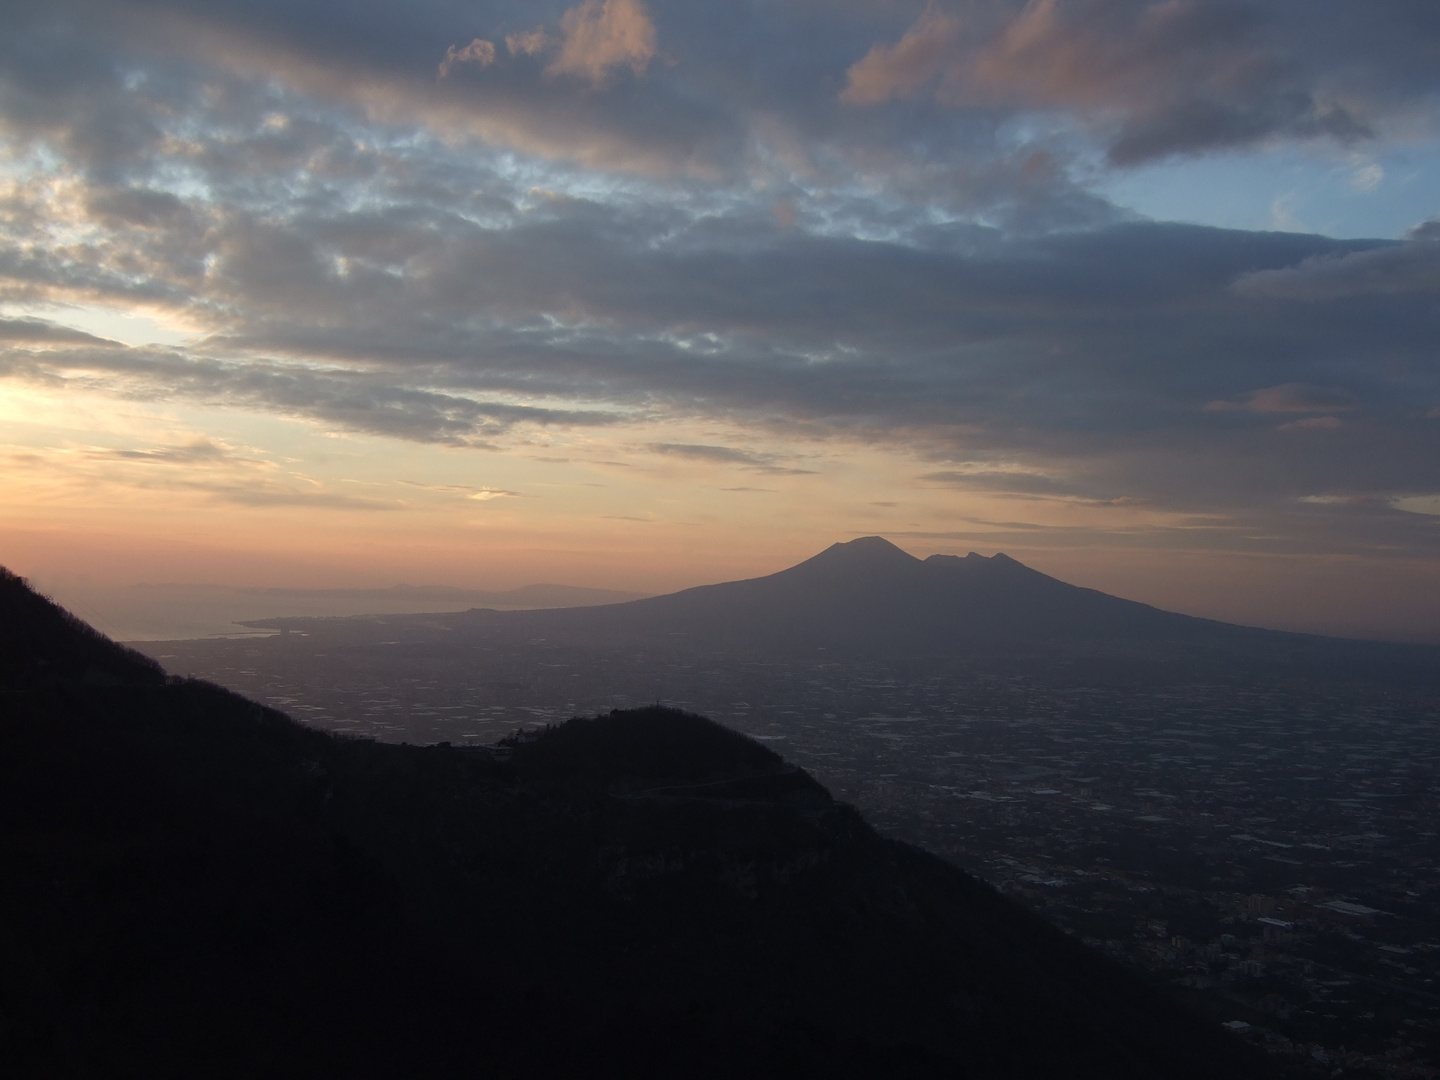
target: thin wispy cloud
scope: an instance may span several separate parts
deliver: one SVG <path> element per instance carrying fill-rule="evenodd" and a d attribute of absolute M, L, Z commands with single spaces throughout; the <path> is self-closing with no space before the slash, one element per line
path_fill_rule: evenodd
<path fill-rule="evenodd" d="M 697 461 L 717 464 L 738 466 L 751 471 L 787 475 L 812 475 L 815 471 L 779 464 L 774 455 L 760 454 L 725 446 L 698 444 L 652 443 L 646 448 L 657 454 L 686 458 Z"/>
<path fill-rule="evenodd" d="M 494 499 L 523 497 L 522 492 L 489 487 L 473 487 L 461 485 L 433 484 L 401 479 L 400 483 L 408 486 L 457 495 L 465 499 L 484 502 Z"/>

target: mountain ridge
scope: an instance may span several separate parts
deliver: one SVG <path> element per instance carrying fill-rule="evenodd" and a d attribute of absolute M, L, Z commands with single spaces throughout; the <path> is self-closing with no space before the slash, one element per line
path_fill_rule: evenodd
<path fill-rule="evenodd" d="M 952 865 L 879 835 L 812 778 L 754 741 L 693 714 L 655 707 L 570 721 L 488 751 L 382 744 L 324 734 L 218 687 L 138 667 L 129 681 L 88 678 L 89 663 L 121 668 L 130 654 L 8 577 L 0 579 L 0 626 L 11 640 L 32 639 L 31 664 L 0 669 L 0 859 L 0 1055 L 10 1076 L 438 1077 L 587 1075 L 764 1077 L 1172 1080 L 1272 1076 L 1265 1058 Z"/>
<path fill-rule="evenodd" d="M 694 587 L 678 592 L 614 605 L 507 614 L 506 619 L 531 629 L 573 635 L 599 631 L 653 637 L 676 634 L 725 646 L 743 642 L 755 650 L 812 651 L 817 648 L 874 653 L 948 652 L 954 649 L 1073 642 L 1225 644 L 1258 640 L 1314 641 L 1320 638 L 1231 624 L 1177 613 L 1062 582 L 1001 553 L 988 558 L 973 552 L 964 557 L 937 555 L 921 560 L 878 536 L 838 543 L 793 566 L 761 577 Z"/>
<path fill-rule="evenodd" d="M 157 661 L 113 641 L 32 588 L 25 579 L 0 566 L 0 681 L 19 689 L 73 681 L 115 685 L 158 685 L 166 681 L 163 669 Z"/>
<path fill-rule="evenodd" d="M 1440 646 L 1363 641 L 1244 626 L 1177 613 L 1060 581 L 1003 554 L 916 558 L 878 536 L 834 544 L 807 560 L 765 576 L 706 585 L 618 604 L 505 612 L 479 607 L 462 612 L 365 619 L 266 619 L 247 622 L 249 628 L 312 633 L 338 645 L 375 645 L 398 638 L 445 648 L 540 642 L 615 655 L 690 655 L 734 661 L 814 661 L 820 657 L 938 665 L 977 662 L 1032 675 L 1065 669 L 1073 677 L 1184 681 L 1243 678 L 1360 679 L 1434 685 L 1440 677 Z"/>

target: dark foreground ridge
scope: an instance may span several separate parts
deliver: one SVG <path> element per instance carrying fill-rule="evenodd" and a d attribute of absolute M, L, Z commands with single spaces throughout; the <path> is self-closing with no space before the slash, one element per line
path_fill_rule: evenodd
<path fill-rule="evenodd" d="M 6 577 L 0 583 L 6 661 L 0 691 L 0 1060 L 7 1076 L 140 1077 L 588 1075 L 1045 1078 L 1238 1078 L 1269 1075 L 1257 1055 L 965 874 L 913 847 L 883 839 L 809 777 L 757 743 L 699 717 L 656 707 L 572 721 L 492 752 L 376 744 L 324 735 L 209 684 L 167 679 Z"/>

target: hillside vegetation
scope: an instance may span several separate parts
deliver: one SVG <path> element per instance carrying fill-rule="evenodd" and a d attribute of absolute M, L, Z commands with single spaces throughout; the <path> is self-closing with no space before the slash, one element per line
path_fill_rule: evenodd
<path fill-rule="evenodd" d="M 490 751 L 374 744 L 322 734 L 210 684 L 168 678 L 5 576 L 0 585 L 6 656 L 0 689 L 0 1058 L 9 1076 L 173 1077 L 573 1075 L 1196 1078 L 1266 1076 L 1264 1061 L 1222 1031 L 1208 1026 L 972 878 L 915 848 L 883 839 L 806 775 L 756 743 L 699 717 L 657 707 L 572 721 Z"/>

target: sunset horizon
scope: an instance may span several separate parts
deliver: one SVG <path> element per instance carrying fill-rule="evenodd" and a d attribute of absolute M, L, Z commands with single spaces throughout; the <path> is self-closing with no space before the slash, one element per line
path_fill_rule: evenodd
<path fill-rule="evenodd" d="M 540 582 L 653 593 L 777 572 L 841 540 L 881 534 L 915 555 L 1004 552 L 1061 580 L 1192 615 L 1290 631 L 1440 643 L 1440 372 L 1434 311 L 1440 271 L 1440 133 L 1429 9 L 1397 2 L 1366 18 L 1346 7 L 1123 0 L 797 5 L 719 12 L 638 0 L 386 7 L 68 0 L 12 5 L 0 80 L 0 563 L 75 605 L 95 590 L 161 582 L 283 588 L 386 588 L 399 584 L 497 590 Z"/>

